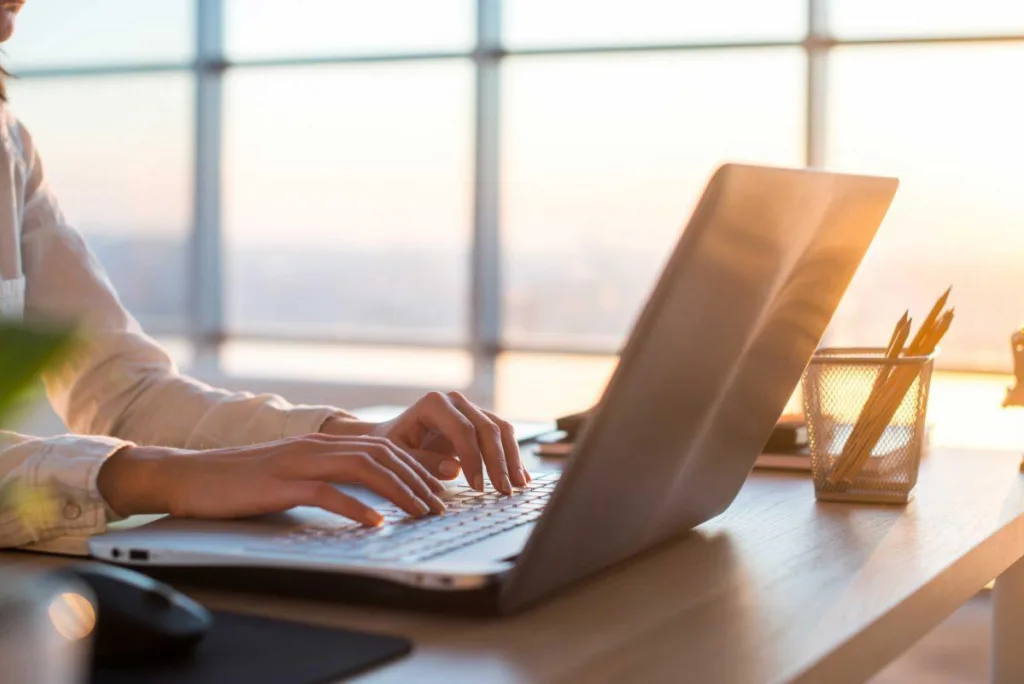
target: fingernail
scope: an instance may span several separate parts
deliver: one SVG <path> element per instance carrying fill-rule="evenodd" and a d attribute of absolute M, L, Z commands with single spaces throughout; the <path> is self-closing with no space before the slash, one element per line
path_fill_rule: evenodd
<path fill-rule="evenodd" d="M 430 512 L 430 508 L 428 504 L 421 500 L 417 499 L 416 502 L 416 508 L 420 515 L 425 515 Z"/>
<path fill-rule="evenodd" d="M 441 462 L 439 469 L 440 474 L 447 477 L 455 477 L 461 472 L 461 468 L 458 462 L 454 460 L 446 460 Z"/>
<path fill-rule="evenodd" d="M 484 492 L 484 483 L 482 474 L 477 474 L 474 478 L 472 485 L 473 489 L 474 489 L 480 492 Z"/>
<path fill-rule="evenodd" d="M 513 470 L 510 474 L 512 481 L 513 486 L 518 487 L 525 486 L 526 482 L 525 477 L 521 468 L 518 468 Z"/>
<path fill-rule="evenodd" d="M 522 474 L 526 483 L 528 484 L 528 483 L 532 482 L 532 476 L 524 469 L 526 468 L 520 468 L 520 471 Z"/>
<path fill-rule="evenodd" d="M 431 508 L 435 513 L 442 514 L 447 510 L 446 506 L 440 498 L 436 496 L 431 496 L 430 500 Z"/>
<path fill-rule="evenodd" d="M 512 495 L 513 491 L 512 485 L 510 479 L 507 475 L 502 475 L 502 483 L 504 487 L 503 491 L 505 494 Z"/>
<path fill-rule="evenodd" d="M 370 510 L 366 512 L 364 520 L 369 525 L 374 527 L 378 527 L 382 525 L 384 521 L 383 516 L 375 511 Z"/>

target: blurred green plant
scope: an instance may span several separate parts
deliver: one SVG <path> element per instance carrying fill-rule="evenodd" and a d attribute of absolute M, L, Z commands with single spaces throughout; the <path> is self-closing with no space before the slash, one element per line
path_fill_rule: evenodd
<path fill-rule="evenodd" d="M 16 321 L 0 320 L 0 426 L 7 427 L 20 410 L 29 404 L 36 391 L 38 378 L 45 368 L 57 361 L 72 349 L 74 336 L 69 330 L 28 325 Z M 54 493 L 30 487 L 18 480 L 14 479 L 0 485 L 0 511 L 18 510 L 18 516 L 25 519 L 33 526 L 45 525 L 56 514 L 57 498 Z"/>

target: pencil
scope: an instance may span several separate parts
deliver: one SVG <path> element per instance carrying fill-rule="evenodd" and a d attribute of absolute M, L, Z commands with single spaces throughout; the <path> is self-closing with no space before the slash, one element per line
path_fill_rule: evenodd
<path fill-rule="evenodd" d="M 952 289 L 951 285 L 940 297 L 935 303 L 922 323 L 921 327 L 911 344 L 911 348 L 920 348 L 925 336 L 933 327 L 946 304 Z"/>
<path fill-rule="evenodd" d="M 896 324 L 886 351 L 885 358 L 878 371 L 874 384 L 862 409 L 841 454 L 837 460 L 828 478 L 831 484 L 837 484 L 853 459 L 858 441 L 857 436 L 863 432 L 865 423 L 869 420 L 880 394 L 892 371 L 892 366 L 890 362 L 899 357 L 908 338 L 912 322 L 907 311 Z"/>
<path fill-rule="evenodd" d="M 876 445 L 902 404 L 908 392 L 919 375 L 919 371 L 913 367 L 908 366 L 894 371 L 886 381 L 877 398 L 869 398 L 869 406 L 864 407 L 867 419 L 863 425 L 859 420 L 847 445 L 852 456 L 843 459 L 840 467 L 835 469 L 829 479 L 834 484 L 838 482 L 849 484 L 854 480 L 866 463 Z M 934 320 L 928 328 L 923 327 L 916 338 L 918 342 L 914 351 L 915 355 L 931 355 L 948 330 L 954 317 L 954 311 L 950 309 Z M 848 451 L 844 449 L 844 457 Z"/>

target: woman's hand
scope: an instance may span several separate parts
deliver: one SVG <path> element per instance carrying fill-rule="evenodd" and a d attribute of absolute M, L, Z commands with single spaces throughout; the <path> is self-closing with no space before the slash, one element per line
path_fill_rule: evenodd
<path fill-rule="evenodd" d="M 443 491 L 443 485 L 405 451 L 387 439 L 370 435 L 339 437 L 319 434 L 236 448 L 194 451 L 154 447 L 128 447 L 113 455 L 102 467 L 97 478 L 100 493 L 117 514 L 168 513 L 176 516 L 199 518 L 234 518 L 283 511 L 296 506 L 316 506 L 364 524 L 379 525 L 383 519 L 377 511 L 336 489 L 333 484 L 358 483 L 395 503 L 413 517 L 446 510 L 436 493 Z"/>
<path fill-rule="evenodd" d="M 361 423 L 338 418 L 329 420 L 322 430 L 329 434 L 349 434 L 362 433 L 385 437 L 412 455 L 432 473 L 443 479 L 452 479 L 458 475 L 460 467 L 465 470 L 468 481 L 473 488 L 483 492 L 485 471 L 496 489 L 507 494 L 512 493 L 512 485 L 523 487 L 532 479 L 523 467 L 518 445 L 511 425 L 497 416 L 474 405 L 458 392 L 432 392 L 423 397 L 395 419 L 379 424 Z"/>

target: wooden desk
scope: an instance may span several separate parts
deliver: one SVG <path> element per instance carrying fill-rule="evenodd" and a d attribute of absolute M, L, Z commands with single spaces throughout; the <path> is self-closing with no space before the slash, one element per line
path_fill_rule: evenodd
<path fill-rule="evenodd" d="M 1024 682 L 1024 582 L 1024 480 L 1018 473 L 1019 453 L 937 450 L 924 464 L 914 499 L 905 509 L 816 503 L 807 476 L 755 472 L 730 510 L 691 535 L 573 589 L 532 611 L 507 619 L 489 621 L 432 617 L 320 603 L 197 591 L 194 595 L 214 607 L 408 635 L 417 643 L 413 656 L 360 678 L 366 682 L 674 681 L 713 682 L 860 682 L 894 659 L 998 575 L 995 597 L 995 681 Z M 4 561 L 42 562 L 23 555 L 3 554 Z"/>

